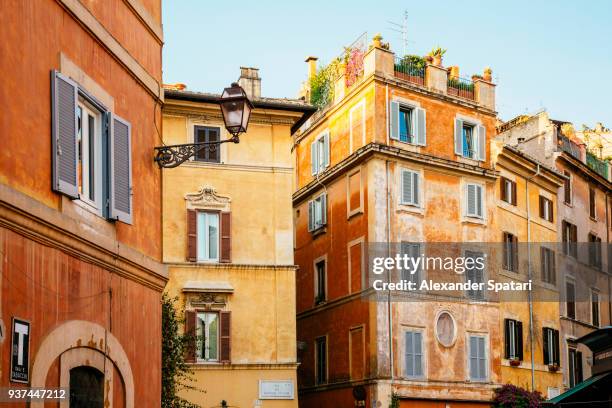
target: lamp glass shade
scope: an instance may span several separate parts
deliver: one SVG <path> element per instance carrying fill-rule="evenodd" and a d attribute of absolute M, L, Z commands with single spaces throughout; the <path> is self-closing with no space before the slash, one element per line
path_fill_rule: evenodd
<path fill-rule="evenodd" d="M 252 108 L 252 105 L 243 89 L 238 84 L 233 83 L 231 87 L 225 88 L 221 97 L 220 104 L 226 129 L 233 135 L 235 136 L 241 133 L 246 132 Z"/>

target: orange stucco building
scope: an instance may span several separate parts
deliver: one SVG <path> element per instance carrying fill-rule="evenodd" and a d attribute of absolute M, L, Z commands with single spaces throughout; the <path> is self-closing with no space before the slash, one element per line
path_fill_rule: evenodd
<path fill-rule="evenodd" d="M 157 0 L 101 1 L 44 0 L 3 2 L 0 12 L 0 69 L 3 73 L 0 126 L 3 144 L 0 163 L 0 267 L 1 295 L 0 384 L 4 387 L 70 387 L 75 392 L 63 403 L 118 407 L 159 406 L 161 390 L 161 292 L 168 277 L 161 261 L 161 172 L 153 160 L 155 146 L 160 143 L 162 90 L 161 85 L 161 2 Z M 44 406 L 59 406 L 59 402 L 49 402 Z M 27 406 L 42 406 L 38 401 Z M 26 406 L 25 401 L 12 406 Z"/>
<path fill-rule="evenodd" d="M 495 214 L 494 190 L 497 176 L 491 165 L 489 141 L 495 131 L 495 85 L 490 82 L 490 71 L 472 81 L 460 80 L 457 72 L 429 63 L 421 70 L 405 65 L 377 38 L 364 50 L 363 69 L 354 82 L 344 70 L 335 82 L 333 100 L 317 114 L 295 136 L 296 190 L 293 196 L 295 224 L 295 261 L 300 267 L 297 277 L 297 315 L 300 405 L 306 407 L 352 406 L 357 398 L 367 407 L 388 406 L 392 399 L 399 399 L 400 406 L 486 406 L 501 378 L 501 341 L 499 303 L 487 296 L 460 293 L 457 300 L 427 298 L 423 301 L 375 301 L 363 297 L 373 291 L 368 283 L 368 248 L 379 244 L 416 245 L 423 252 L 428 243 L 489 242 L 493 235 L 491 222 Z M 311 75 L 316 75 L 311 59 Z"/>

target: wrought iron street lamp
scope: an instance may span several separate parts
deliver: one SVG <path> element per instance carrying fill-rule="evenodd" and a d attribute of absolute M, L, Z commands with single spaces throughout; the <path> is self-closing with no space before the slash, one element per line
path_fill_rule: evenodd
<path fill-rule="evenodd" d="M 253 106 L 242 87 L 236 83 L 232 83 L 230 87 L 224 89 L 219 101 L 225 126 L 228 132 L 233 136 L 229 139 L 207 142 L 163 146 L 155 147 L 156 153 L 155 160 L 161 168 L 171 168 L 176 167 L 188 160 L 196 154 L 202 151 L 216 152 L 219 145 L 230 142 L 239 143 L 239 134 L 247 131 L 247 128 Z"/>

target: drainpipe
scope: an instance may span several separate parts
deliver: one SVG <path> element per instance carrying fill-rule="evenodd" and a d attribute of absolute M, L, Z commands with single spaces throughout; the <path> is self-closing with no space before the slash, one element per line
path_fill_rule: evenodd
<path fill-rule="evenodd" d="M 537 169 L 534 175 L 526 179 L 526 191 L 525 189 L 526 197 L 527 219 L 527 233 L 528 255 L 528 281 L 532 280 L 531 250 L 530 210 L 529 195 L 529 182 L 540 175 L 540 165 L 537 163 Z M 535 373 L 534 342 L 533 312 L 532 288 L 530 284 L 530 288 L 528 293 L 529 315 L 530 344 L 531 362 L 531 391 L 535 391 Z"/>
<path fill-rule="evenodd" d="M 394 378 L 394 362 L 393 339 L 392 314 L 391 295 L 391 291 L 387 289 L 387 304 L 388 322 L 389 344 L 390 368 L 390 374 L 391 384 L 393 384 Z M 387 223 L 387 245 L 388 257 L 391 257 L 391 223 L 390 219 L 391 211 L 391 196 L 389 178 L 389 160 L 386 160 L 385 164 L 386 168 L 386 185 L 387 193 L 386 197 Z M 391 282 L 391 275 L 390 271 L 387 271 L 387 276 L 388 282 Z"/>

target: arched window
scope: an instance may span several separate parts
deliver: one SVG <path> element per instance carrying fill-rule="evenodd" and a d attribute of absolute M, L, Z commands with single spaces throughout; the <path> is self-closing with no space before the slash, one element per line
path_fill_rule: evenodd
<path fill-rule="evenodd" d="M 70 408 L 103 408 L 104 404 L 104 377 L 103 373 L 93 367 L 85 366 L 79 366 L 70 370 Z"/>

